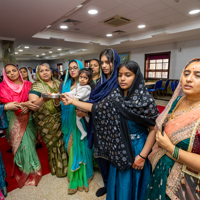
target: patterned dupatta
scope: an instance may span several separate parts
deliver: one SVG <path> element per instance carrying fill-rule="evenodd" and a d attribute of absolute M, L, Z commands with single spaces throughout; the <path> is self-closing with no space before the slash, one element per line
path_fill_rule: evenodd
<path fill-rule="evenodd" d="M 164 131 L 168 136 L 173 144 L 176 145 L 185 140 L 188 139 L 190 140 L 188 149 L 186 150 L 189 152 L 200 154 L 200 105 L 193 108 L 188 112 L 188 110 L 183 111 L 179 111 L 174 114 L 175 118 L 170 120 L 171 115 L 173 115 L 168 113 L 174 105 L 175 101 L 181 101 L 185 95 L 182 90 L 182 80 L 183 72 L 179 83 L 171 99 L 165 109 L 162 113 L 156 120 L 156 130 L 161 130 L 162 124 L 165 123 Z M 172 199 L 182 199 L 186 200 L 188 199 L 195 200 L 200 199 L 199 191 L 200 193 L 199 183 L 200 177 L 200 173 L 196 172 L 182 164 L 175 162 L 171 170 L 167 179 L 166 194 Z M 167 152 L 156 144 L 155 144 L 152 152 L 149 156 L 152 166 L 153 170 L 155 169 L 158 162 Z M 200 59 L 194 59 L 189 62 L 191 62 Z"/>

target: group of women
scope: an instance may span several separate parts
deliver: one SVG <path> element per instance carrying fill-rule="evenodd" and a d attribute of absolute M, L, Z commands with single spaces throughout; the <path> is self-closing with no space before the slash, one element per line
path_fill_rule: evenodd
<path fill-rule="evenodd" d="M 71 60 L 68 65 L 64 81 L 62 82 L 52 76 L 50 66 L 46 63 L 39 65 L 36 70 L 37 81 L 32 84 L 24 72 L 12 64 L 7 64 L 3 71 L 3 81 L 0 85 L 1 116 L 6 112 L 8 126 L 6 135 L 14 155 L 12 175 L 16 178 L 19 187 L 26 185 L 37 185 L 42 175 L 41 165 L 35 149 L 37 135 L 40 134 L 46 146 L 48 151 L 51 174 L 61 178 L 67 176 L 69 183 L 68 193 L 73 194 L 79 191 L 89 191 L 89 184 L 93 177 L 93 165 L 96 161 L 104 182 L 104 187 L 95 192 L 98 197 L 107 193 L 107 200 L 125 200 L 186 199 L 192 199 L 196 200 L 200 198 L 200 144 L 199 131 L 200 115 L 200 59 L 192 59 L 183 70 L 178 87 L 162 114 L 158 116 L 158 110 L 153 98 L 148 92 L 139 66 L 135 61 L 130 61 L 120 64 L 120 57 L 114 49 L 106 49 L 100 55 L 100 60 L 94 59 L 90 61 L 90 67 L 93 71 L 93 79 L 95 86 L 91 93 L 88 101 L 84 102 L 66 93 L 77 86 L 79 73 L 83 66 L 79 60 Z M 76 116 L 82 117 L 81 122 L 88 135 L 81 141 L 81 131 L 76 127 Z M 47 93 L 62 93 L 61 99 L 45 99 L 40 94 Z M 0 167 L 0 181 L 1 191 L 6 195 L 4 182 L 5 176 Z M 89 124 L 82 116 L 90 116 Z M 94 162 L 93 156 L 97 159 Z"/>

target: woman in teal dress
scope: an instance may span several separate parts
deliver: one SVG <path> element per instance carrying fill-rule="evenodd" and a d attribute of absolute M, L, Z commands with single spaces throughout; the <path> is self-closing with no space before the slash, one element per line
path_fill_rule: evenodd
<path fill-rule="evenodd" d="M 81 191 L 85 190 L 86 192 L 89 191 L 89 184 L 93 177 L 92 150 L 88 149 L 88 142 L 87 138 L 81 139 L 81 133 L 76 124 L 76 107 L 72 105 L 68 105 L 66 106 L 61 103 L 62 125 L 62 130 L 64 135 L 63 140 L 65 144 L 65 148 L 67 152 L 69 157 L 68 170 L 68 174 L 67 174 L 69 182 L 69 186 L 68 193 L 73 194 L 77 192 L 77 190 Z M 68 92 L 77 86 L 78 80 L 79 70 L 83 68 L 82 63 L 78 60 L 71 60 L 68 66 L 66 75 L 62 87 L 62 93 Z M 81 119 L 84 129 L 85 125 L 83 119 Z"/>
<path fill-rule="evenodd" d="M 150 151 L 155 141 L 155 132 L 153 128 L 156 119 L 158 115 L 158 110 L 152 97 L 145 86 L 143 77 L 140 71 L 138 64 L 133 61 L 129 61 L 122 64 L 118 67 L 118 81 L 120 87 L 114 88 L 108 96 L 99 102 L 95 104 L 80 102 L 72 99 L 66 95 L 62 100 L 64 104 L 72 104 L 88 111 L 92 111 L 94 131 L 94 151 L 95 157 L 100 157 L 105 158 L 110 161 L 110 166 L 107 191 L 107 200 L 143 200 L 151 173 L 149 160 L 146 158 Z M 148 129 L 151 130 L 148 134 Z"/>
<path fill-rule="evenodd" d="M 200 58 L 196 58 L 189 62 L 184 69 L 178 86 L 171 99 L 165 109 L 156 121 L 156 143 L 151 154 L 149 156 L 153 170 L 149 183 L 145 199 L 148 200 L 153 200 L 157 199 L 162 200 L 170 199 L 177 200 L 200 200 L 200 141 L 200 67 Z"/>

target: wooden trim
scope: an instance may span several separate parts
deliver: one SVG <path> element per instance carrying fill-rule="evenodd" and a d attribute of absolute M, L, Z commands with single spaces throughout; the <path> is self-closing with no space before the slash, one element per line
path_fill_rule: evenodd
<path fill-rule="evenodd" d="M 161 79 L 165 80 L 169 79 L 170 68 L 171 56 L 171 51 L 167 52 L 165 52 L 151 53 L 145 54 L 144 59 L 144 78 L 147 79 L 155 80 L 156 79 Z M 150 63 L 149 61 L 148 63 L 146 62 L 148 59 L 147 60 L 148 56 L 154 56 L 158 55 L 157 56 L 164 54 L 168 54 L 169 56 L 168 69 L 166 70 L 155 70 L 157 69 L 153 70 L 150 70 L 152 72 L 168 72 L 168 77 L 166 78 L 147 78 L 148 76 L 148 72 L 149 70 L 147 70 L 147 64 L 149 67 Z M 163 65 L 163 62 L 162 63 Z"/>

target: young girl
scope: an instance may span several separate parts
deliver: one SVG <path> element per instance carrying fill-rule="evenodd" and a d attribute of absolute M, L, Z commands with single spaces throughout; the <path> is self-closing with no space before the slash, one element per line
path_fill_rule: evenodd
<path fill-rule="evenodd" d="M 139 65 L 133 61 L 129 61 L 122 64 L 118 67 L 118 79 L 119 87 L 112 90 L 109 95 L 99 102 L 94 104 L 81 102 L 72 99 L 65 94 L 63 96 L 62 100 L 65 105 L 72 104 L 93 113 L 92 114 L 94 133 L 94 156 L 107 158 L 110 163 L 107 191 L 107 200 L 143 200 L 147 187 L 151 172 L 149 160 L 146 159 L 155 141 L 155 132 L 153 128 L 155 124 L 155 120 L 158 115 L 158 110 L 154 100 L 147 90 Z"/>
<path fill-rule="evenodd" d="M 91 91 L 91 87 L 93 87 L 93 83 L 92 79 L 93 75 L 92 70 L 89 68 L 84 68 L 79 71 L 79 82 L 75 88 L 69 92 L 65 93 L 71 95 L 83 101 L 85 101 L 89 100 L 90 95 Z M 76 117 L 76 122 L 77 126 L 81 133 L 81 140 L 82 140 L 87 136 L 87 132 L 85 131 L 81 122 L 81 118 L 77 116 Z M 85 116 L 86 121 L 89 122 L 89 117 L 87 116 Z"/>

